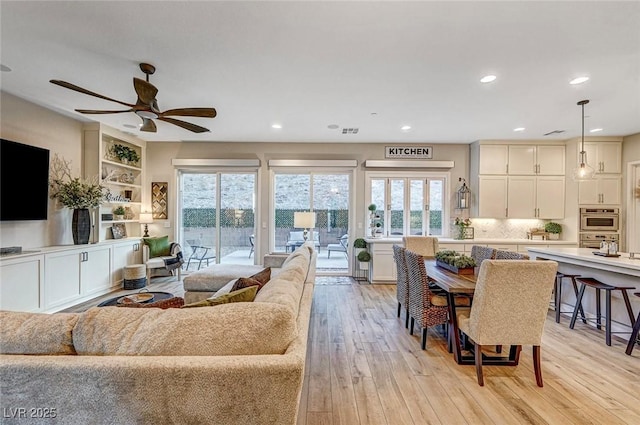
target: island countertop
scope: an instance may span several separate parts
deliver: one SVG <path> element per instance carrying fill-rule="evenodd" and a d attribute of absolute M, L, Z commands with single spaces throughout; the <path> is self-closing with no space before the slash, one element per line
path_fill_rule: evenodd
<path fill-rule="evenodd" d="M 631 259 L 629 253 L 619 252 L 620 257 L 609 257 L 594 255 L 594 248 L 573 248 L 529 247 L 528 250 L 532 258 L 540 258 L 559 261 L 560 262 L 595 268 L 628 275 L 640 277 L 640 258 Z"/>

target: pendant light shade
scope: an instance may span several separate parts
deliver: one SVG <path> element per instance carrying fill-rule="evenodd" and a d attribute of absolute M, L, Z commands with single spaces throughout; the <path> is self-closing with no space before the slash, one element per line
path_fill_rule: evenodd
<path fill-rule="evenodd" d="M 583 100 L 576 103 L 582 107 L 582 131 L 580 156 L 579 163 L 577 167 L 573 171 L 572 176 L 574 181 L 580 181 L 589 180 L 594 178 L 595 172 L 594 168 L 589 165 L 587 161 L 587 156 L 586 152 L 584 148 L 584 105 L 589 103 L 589 100 Z"/>

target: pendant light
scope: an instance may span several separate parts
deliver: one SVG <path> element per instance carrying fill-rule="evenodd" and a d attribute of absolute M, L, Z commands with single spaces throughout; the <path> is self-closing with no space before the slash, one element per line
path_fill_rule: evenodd
<path fill-rule="evenodd" d="M 587 157 L 586 152 L 584 148 L 584 105 L 589 103 L 589 100 L 582 100 L 576 103 L 582 107 L 582 132 L 580 158 L 580 162 L 577 167 L 573 171 L 573 181 L 581 181 L 593 179 L 595 172 L 594 168 L 590 166 L 587 162 Z"/>

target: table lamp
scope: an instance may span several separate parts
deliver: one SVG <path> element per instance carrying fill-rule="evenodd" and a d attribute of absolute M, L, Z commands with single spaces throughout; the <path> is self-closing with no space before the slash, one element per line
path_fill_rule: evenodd
<path fill-rule="evenodd" d="M 308 233 L 308 229 L 315 227 L 316 215 L 314 212 L 294 212 L 294 228 L 304 228 L 303 235 L 303 239 L 307 242 Z"/>
<path fill-rule="evenodd" d="M 144 224 L 144 233 L 143 237 L 149 237 L 148 228 L 148 224 L 154 223 L 153 222 L 153 217 L 152 213 L 141 213 L 139 218 L 139 222 L 140 224 Z"/>

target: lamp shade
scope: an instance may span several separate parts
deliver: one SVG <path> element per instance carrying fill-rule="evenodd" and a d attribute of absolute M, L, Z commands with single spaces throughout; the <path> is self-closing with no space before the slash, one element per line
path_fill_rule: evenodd
<path fill-rule="evenodd" d="M 152 213 L 141 213 L 139 219 L 139 223 L 144 224 L 149 224 L 153 223 L 153 217 Z"/>
<path fill-rule="evenodd" d="M 294 212 L 294 228 L 300 228 L 307 229 L 315 227 L 316 213 L 312 212 Z"/>

